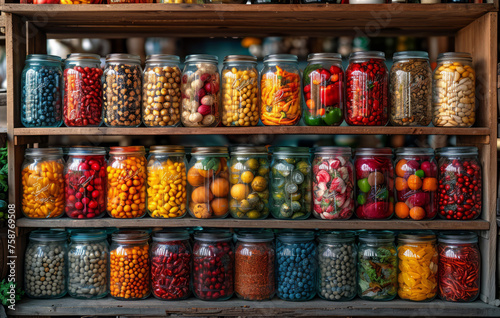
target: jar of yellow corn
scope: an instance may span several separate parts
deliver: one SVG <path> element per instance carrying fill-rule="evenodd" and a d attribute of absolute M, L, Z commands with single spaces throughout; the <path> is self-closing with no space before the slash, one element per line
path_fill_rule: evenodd
<path fill-rule="evenodd" d="M 127 147 L 111 147 L 109 152 L 110 156 L 107 168 L 108 180 L 107 187 L 108 191 L 107 200 L 107 210 L 109 215 L 114 218 L 139 218 L 144 216 L 146 212 L 146 167 L 145 148 L 142 146 L 131 146 Z"/>
<path fill-rule="evenodd" d="M 415 301 L 430 301 L 436 297 L 438 284 L 437 280 L 438 272 L 438 254 L 436 244 L 436 237 L 432 232 L 428 233 L 421 233 L 407 233 L 398 235 L 398 247 L 399 269 L 398 281 L 399 285 L 398 292 L 400 298 Z"/>
<path fill-rule="evenodd" d="M 64 212 L 64 203 L 65 199 L 64 188 L 64 161 L 62 148 L 28 148 L 25 153 L 25 159 L 22 166 L 22 206 L 23 214 L 29 218 L 53 218 L 60 217 Z"/>
<path fill-rule="evenodd" d="M 183 146 L 154 146 L 150 148 L 147 169 L 147 205 L 149 215 L 154 218 L 179 218 L 184 216 L 187 210 L 187 198 L 186 187 L 187 183 L 185 150 Z"/>

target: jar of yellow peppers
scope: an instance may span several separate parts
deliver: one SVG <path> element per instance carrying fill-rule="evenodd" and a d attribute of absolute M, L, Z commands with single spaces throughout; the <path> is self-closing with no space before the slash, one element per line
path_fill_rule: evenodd
<path fill-rule="evenodd" d="M 147 203 L 149 215 L 154 218 L 179 218 L 184 216 L 187 210 L 187 198 L 186 187 L 187 183 L 185 150 L 183 146 L 154 146 L 150 148 L 150 155 L 148 159 L 147 172 L 147 180 L 148 184 L 147 193 Z"/>
<path fill-rule="evenodd" d="M 24 215 L 29 218 L 53 218 L 60 217 L 64 212 L 64 203 L 65 199 L 64 186 L 64 161 L 62 148 L 27 148 L 25 154 L 25 159 L 22 166 L 22 210 Z"/>
<path fill-rule="evenodd" d="M 300 105 L 301 97 L 301 82 L 300 73 L 298 65 L 298 59 L 296 55 L 284 54 L 267 55 L 264 59 L 264 67 L 261 74 L 261 104 L 260 119 L 264 125 L 294 125 L 298 123 L 301 117 L 301 109 Z"/>
<path fill-rule="evenodd" d="M 398 247 L 399 269 L 398 282 L 399 286 L 398 291 L 399 298 L 415 301 L 430 301 L 436 297 L 438 285 L 437 279 L 438 273 L 438 255 L 436 243 L 436 236 L 431 232 L 424 232 L 416 233 L 411 232 L 398 235 Z"/>
<path fill-rule="evenodd" d="M 109 215 L 114 218 L 139 218 L 144 216 L 146 212 L 146 167 L 145 148 L 142 146 L 131 146 L 127 147 L 111 147 L 109 154 L 110 156 L 107 169 L 108 177 L 107 190 L 108 188 L 107 205 L 107 210 Z"/>

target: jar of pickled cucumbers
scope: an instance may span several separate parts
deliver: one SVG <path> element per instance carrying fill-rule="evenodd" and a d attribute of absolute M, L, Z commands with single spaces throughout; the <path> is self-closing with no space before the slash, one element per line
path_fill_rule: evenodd
<path fill-rule="evenodd" d="M 185 150 L 183 146 L 151 146 L 147 167 L 147 202 L 148 212 L 151 217 L 158 218 L 179 218 L 184 216 L 187 211 L 187 191 L 186 187 L 187 183 Z"/>
<path fill-rule="evenodd" d="M 269 213 L 269 187 L 269 166 L 268 153 L 266 147 L 249 147 L 241 146 L 231 149 L 231 158 L 229 163 L 230 183 L 230 192 L 231 196 L 229 204 L 231 215 L 235 218 L 262 219 L 267 217 Z"/>
<path fill-rule="evenodd" d="M 252 56 L 240 55 L 230 55 L 225 57 L 222 73 L 222 124 L 225 126 L 256 126 L 259 120 L 259 93 L 257 63 L 257 58 Z"/>

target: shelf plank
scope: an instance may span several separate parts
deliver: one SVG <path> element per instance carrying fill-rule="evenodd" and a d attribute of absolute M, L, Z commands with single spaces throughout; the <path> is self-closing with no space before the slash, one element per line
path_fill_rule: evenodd
<path fill-rule="evenodd" d="M 336 316 L 398 316 L 402 317 L 415 316 L 483 317 L 500 317 L 500 308 L 478 301 L 470 303 L 460 303 L 446 302 L 439 300 L 423 303 L 396 300 L 385 302 L 366 301 L 358 299 L 347 302 L 333 302 L 317 299 L 305 302 L 291 302 L 275 299 L 269 301 L 255 302 L 239 300 L 234 298 L 228 301 L 210 302 L 193 299 L 167 302 L 153 298 L 136 301 L 122 301 L 113 299 L 109 297 L 98 300 L 87 301 L 66 297 L 59 299 L 40 300 L 26 299 L 16 305 L 16 310 L 7 312 L 8 316 L 61 316 L 78 314 L 80 316 L 166 316 L 246 316 L 287 317 Z"/>
<path fill-rule="evenodd" d="M 205 227 L 228 228 L 260 228 L 331 229 L 341 229 L 358 230 L 362 229 L 377 230 L 389 229 L 400 230 L 489 230 L 490 226 L 489 222 L 483 220 L 465 221 L 443 220 L 416 221 L 406 220 L 361 220 L 357 219 L 332 221 L 313 218 L 306 220 L 279 220 L 270 218 L 265 220 L 253 220 L 226 218 L 227 219 L 199 219 L 188 217 L 177 219 L 158 219 L 147 217 L 140 219 L 117 219 L 109 218 L 91 219 L 81 220 L 64 217 L 55 219 L 37 219 L 21 218 L 17 220 L 17 226 L 24 228 L 47 228 L 102 227 L 133 228 L 143 227 L 144 228 L 167 227 Z"/>

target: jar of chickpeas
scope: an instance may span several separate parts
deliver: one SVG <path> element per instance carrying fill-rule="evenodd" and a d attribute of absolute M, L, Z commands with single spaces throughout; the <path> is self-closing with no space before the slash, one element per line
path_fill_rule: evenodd
<path fill-rule="evenodd" d="M 257 57 L 242 55 L 230 55 L 225 57 L 222 73 L 222 123 L 226 126 L 256 126 L 259 120 L 258 93 L 259 89 L 258 84 Z"/>

